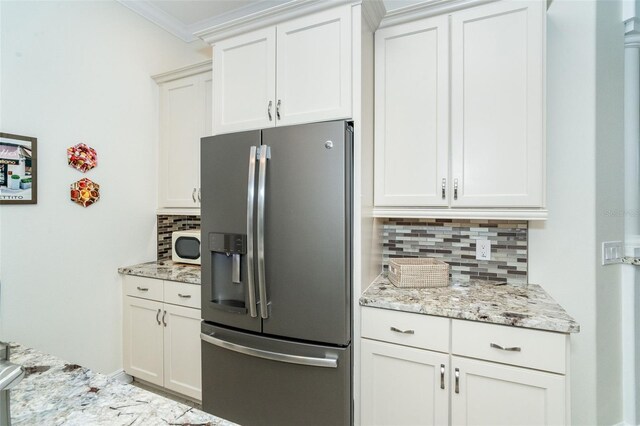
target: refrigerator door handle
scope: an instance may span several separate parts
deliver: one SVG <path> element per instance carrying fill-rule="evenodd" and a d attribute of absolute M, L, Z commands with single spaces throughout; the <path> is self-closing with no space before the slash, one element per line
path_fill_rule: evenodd
<path fill-rule="evenodd" d="M 256 235 L 257 239 L 258 261 L 258 281 L 260 301 L 260 314 L 263 319 L 268 319 L 268 307 L 266 287 L 265 269 L 264 246 L 265 200 L 265 190 L 266 178 L 267 160 L 270 156 L 270 148 L 266 145 L 262 145 L 260 149 L 259 160 L 259 165 L 257 213 L 257 230 Z"/>
<path fill-rule="evenodd" d="M 275 361 L 302 365 L 319 367 L 334 368 L 338 368 L 338 360 L 334 358 L 320 358 L 303 356 L 287 354 L 248 347 L 217 338 L 207 334 L 201 333 L 200 336 L 202 341 L 206 342 L 225 349 L 251 356 Z"/>
<path fill-rule="evenodd" d="M 254 261 L 253 257 L 254 253 L 254 215 L 255 185 L 255 174 L 257 150 L 256 146 L 251 146 L 250 150 L 248 174 L 247 199 L 247 266 L 248 270 L 247 277 L 247 289 L 249 300 L 249 311 L 251 317 L 257 317 L 256 300 L 254 277 Z"/>

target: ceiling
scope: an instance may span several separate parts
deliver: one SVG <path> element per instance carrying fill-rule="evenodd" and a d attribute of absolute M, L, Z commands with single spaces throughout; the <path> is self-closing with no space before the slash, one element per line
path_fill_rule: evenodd
<path fill-rule="evenodd" d="M 199 31 L 288 2 L 293 0 L 117 0 L 122 4 L 164 29 L 185 41 L 190 42 L 198 39 L 193 34 Z M 388 11 L 419 3 L 426 0 L 384 0 L 384 5 Z"/>

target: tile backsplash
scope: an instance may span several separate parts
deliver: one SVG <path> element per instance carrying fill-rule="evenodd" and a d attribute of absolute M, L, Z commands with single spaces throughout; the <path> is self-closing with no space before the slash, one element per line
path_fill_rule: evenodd
<path fill-rule="evenodd" d="M 383 266 L 386 272 L 390 258 L 399 257 L 429 257 L 438 258 L 450 264 L 450 271 L 452 278 L 465 280 L 474 279 L 500 280 L 515 284 L 527 282 L 528 250 L 527 251 L 528 223 L 524 221 L 490 220 L 430 219 L 386 219 L 382 221 L 383 229 Z M 491 241 L 491 261 L 475 260 L 476 239 L 487 239 Z"/>
<path fill-rule="evenodd" d="M 157 261 L 170 260 L 172 255 L 171 245 L 172 241 L 172 232 L 195 229 L 200 229 L 200 216 L 192 215 L 157 215 Z"/>

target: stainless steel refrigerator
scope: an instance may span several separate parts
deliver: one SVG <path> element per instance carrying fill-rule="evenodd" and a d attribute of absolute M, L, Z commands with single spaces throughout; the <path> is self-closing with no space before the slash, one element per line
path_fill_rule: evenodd
<path fill-rule="evenodd" d="M 352 319 L 352 125 L 345 121 L 334 121 L 206 137 L 201 142 L 202 322 L 202 376 L 203 410 L 243 425 L 347 425 L 352 423 L 352 362 L 351 341 Z"/>

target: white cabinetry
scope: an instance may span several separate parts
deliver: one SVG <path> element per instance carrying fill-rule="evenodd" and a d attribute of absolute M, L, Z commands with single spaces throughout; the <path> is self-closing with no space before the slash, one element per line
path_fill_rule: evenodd
<path fill-rule="evenodd" d="M 543 206 L 544 184 L 544 84 L 545 2 L 503 1 L 469 9 L 452 14 L 452 118 L 452 179 L 458 182 L 458 195 L 453 197 L 452 206 L 479 207 L 539 207 Z"/>
<path fill-rule="evenodd" d="M 376 55 L 375 152 L 375 203 L 379 206 L 448 206 L 447 186 L 449 155 L 449 52 L 449 24 L 446 16 L 418 21 L 379 30 L 376 34 Z"/>
<path fill-rule="evenodd" d="M 158 175 L 159 179 L 158 208 L 191 208 L 198 209 L 200 205 L 200 138 L 211 135 L 212 99 L 212 83 L 211 64 L 210 62 L 153 77 L 160 86 L 160 125 L 159 166 Z"/>
<path fill-rule="evenodd" d="M 445 354 L 366 339 L 362 339 L 361 351 L 362 363 L 362 410 L 361 417 L 363 425 L 446 425 L 448 421 L 448 383 L 446 379 L 448 373 L 449 356 Z"/>
<path fill-rule="evenodd" d="M 362 312 L 361 367 L 361 417 L 363 425 L 556 425 L 569 423 L 567 382 L 568 336 L 564 334 L 391 311 L 364 307 Z"/>
<path fill-rule="evenodd" d="M 451 425 L 502 425 L 506 426 L 517 425 L 561 425 L 566 423 L 565 402 L 565 379 L 562 375 L 453 356 L 451 362 L 453 369 L 451 409 Z"/>
<path fill-rule="evenodd" d="M 291 20 L 269 27 L 215 42 L 213 46 L 214 82 L 213 133 L 218 134 L 269 127 L 351 117 L 351 60 L 351 6 L 343 6 Z"/>
<path fill-rule="evenodd" d="M 200 288 L 196 285 L 132 276 L 123 276 L 124 291 L 123 350 L 124 369 L 126 373 L 147 382 L 187 396 L 196 400 L 201 400 L 201 394 L 200 309 L 193 308 L 200 305 Z"/>
<path fill-rule="evenodd" d="M 441 207 L 464 208 L 540 209 L 544 207 L 545 166 L 544 107 L 545 3 L 504 0 L 442 15 L 382 28 L 376 34 L 376 136 L 375 203 L 381 212 L 390 207 L 421 208 L 440 207 L 442 217 L 456 215 Z"/>

